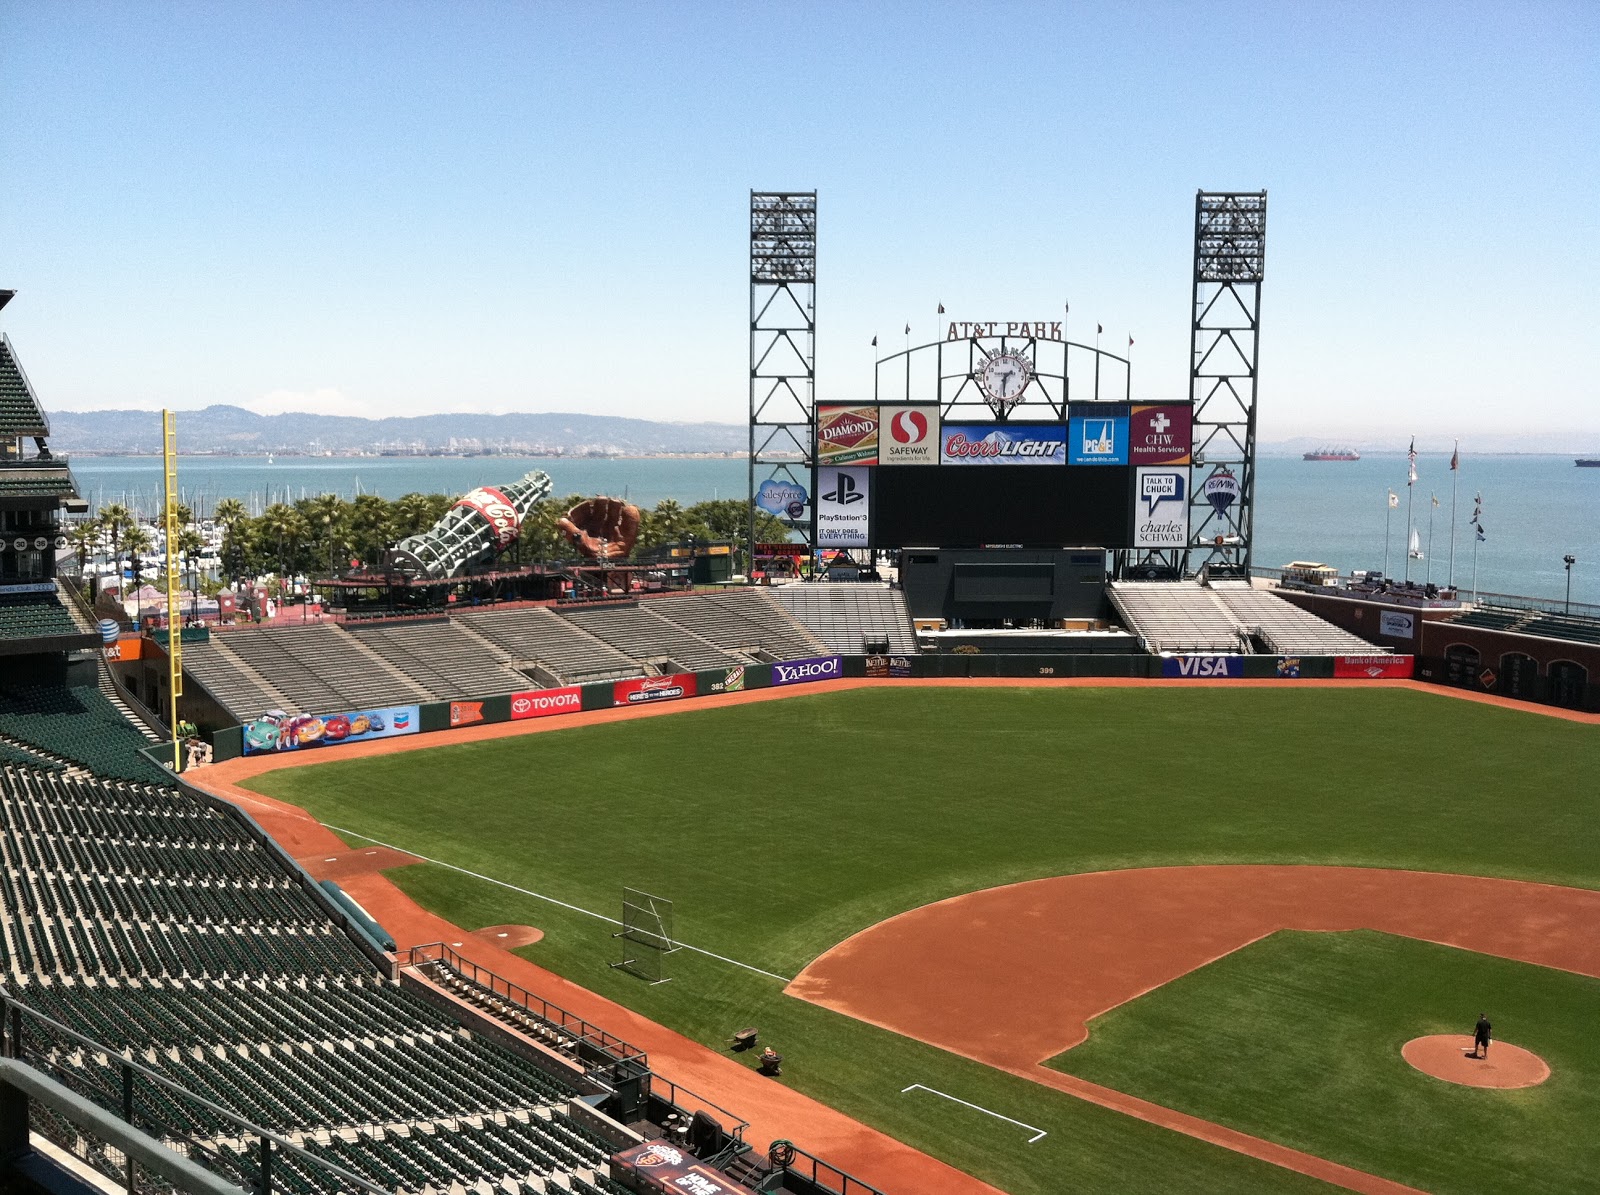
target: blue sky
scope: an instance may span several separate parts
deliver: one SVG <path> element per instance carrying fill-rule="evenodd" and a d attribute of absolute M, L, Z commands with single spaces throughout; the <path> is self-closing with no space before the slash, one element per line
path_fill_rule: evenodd
<path fill-rule="evenodd" d="M 545 409 L 740 422 L 745 414 L 746 206 L 750 187 L 820 190 L 819 397 L 869 396 L 872 336 L 932 338 L 937 302 L 955 319 L 1053 319 L 1070 299 L 1074 335 L 1103 322 L 1109 343 L 1135 335 L 1135 397 L 1181 397 L 1185 384 L 1192 205 L 1196 188 L 1270 190 L 1260 415 L 1264 437 L 1600 432 L 1600 6 L 1592 3 L 948 5 L 153 4 L 0 1 L 0 284 L 22 292 L 0 319 L 49 407 L 241 406 L 364 414 Z"/>

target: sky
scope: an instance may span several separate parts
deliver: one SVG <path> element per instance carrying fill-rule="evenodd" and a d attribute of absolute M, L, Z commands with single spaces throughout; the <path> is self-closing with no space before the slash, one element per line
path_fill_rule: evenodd
<path fill-rule="evenodd" d="M 569 410 L 673 420 L 744 421 L 747 411 L 748 191 L 819 191 L 818 398 L 870 398 L 874 335 L 891 348 L 935 338 L 937 304 L 954 320 L 1055 320 L 1069 301 L 1074 340 L 1103 323 L 1107 348 L 1132 338 L 1135 399 L 1186 395 L 1194 191 L 1267 189 L 1269 204 L 1259 407 L 1262 438 L 1535 434 L 1600 443 L 1600 5 L 1580 3 L 625 4 L 0 2 L 0 285 L 20 292 L 0 319 L 48 409 L 197 407 L 211 403 L 360 415 Z"/>

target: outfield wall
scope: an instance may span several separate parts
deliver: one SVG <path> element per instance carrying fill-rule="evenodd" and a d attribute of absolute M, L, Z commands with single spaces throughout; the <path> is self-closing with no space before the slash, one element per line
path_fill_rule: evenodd
<path fill-rule="evenodd" d="M 1410 678 L 1414 664 L 1411 656 L 1135 655 L 1018 655 L 957 653 L 890 656 L 834 656 L 539 690 L 419 704 L 414 721 L 404 734 L 426 734 L 474 725 L 555 717 L 574 712 L 637 707 L 754 689 L 794 686 L 842 678 L 1104 678 L 1204 680 L 1326 678 L 1373 679 Z M 341 742 L 363 739 L 322 739 L 271 748 L 246 748 L 246 728 L 234 727 L 216 732 L 213 744 L 215 760 L 288 750 L 336 752 Z M 294 735 L 294 722 L 331 722 L 351 716 L 343 713 L 286 720 L 285 734 Z"/>

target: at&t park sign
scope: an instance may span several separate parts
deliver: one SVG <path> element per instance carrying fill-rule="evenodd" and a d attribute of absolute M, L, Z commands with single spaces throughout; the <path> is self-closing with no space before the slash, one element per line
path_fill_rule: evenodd
<path fill-rule="evenodd" d="M 1062 321 L 1007 322 L 997 321 L 981 321 L 977 322 L 949 322 L 946 339 L 950 341 L 1002 336 L 1061 341 L 1064 337 Z"/>

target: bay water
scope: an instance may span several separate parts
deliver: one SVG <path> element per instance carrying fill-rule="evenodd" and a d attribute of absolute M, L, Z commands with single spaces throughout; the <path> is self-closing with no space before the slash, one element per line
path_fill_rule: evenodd
<path fill-rule="evenodd" d="M 1478 590 L 1562 600 L 1566 594 L 1565 555 L 1573 554 L 1571 600 L 1600 604 L 1600 469 L 1577 469 L 1571 455 L 1463 455 L 1459 474 L 1450 473 L 1447 455 L 1419 456 L 1417 485 L 1408 488 L 1404 454 L 1370 454 L 1355 462 L 1307 462 L 1296 456 L 1260 456 L 1257 471 L 1255 564 L 1275 568 L 1294 560 L 1320 561 L 1347 573 L 1352 568 L 1385 569 L 1390 576 L 1446 582 L 1470 589 L 1475 574 Z M 186 503 L 208 512 L 222 496 L 239 498 L 255 513 L 271 502 L 330 492 L 349 498 L 362 491 L 393 498 L 412 491 L 461 493 L 478 485 L 510 482 L 535 467 L 551 474 L 555 494 L 614 495 L 648 507 L 670 497 L 684 505 L 707 499 L 743 497 L 748 471 L 744 458 L 282 457 L 181 457 L 178 474 Z M 161 507 L 162 463 L 155 457 L 80 457 L 70 463 L 91 506 L 120 501 L 149 516 Z M 1486 541 L 1475 546 L 1469 521 L 1476 493 L 1482 493 Z M 1407 560 L 1408 499 L 1411 522 L 1418 529 L 1424 560 Z M 1451 556 L 1452 482 L 1456 482 L 1453 568 Z M 1399 498 L 1398 509 L 1387 505 L 1391 489 Z"/>

